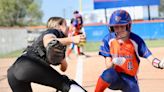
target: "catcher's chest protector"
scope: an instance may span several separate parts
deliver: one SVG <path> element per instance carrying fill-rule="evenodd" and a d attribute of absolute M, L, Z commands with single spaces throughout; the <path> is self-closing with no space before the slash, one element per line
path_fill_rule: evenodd
<path fill-rule="evenodd" d="M 27 48 L 26 51 L 31 51 L 35 53 L 37 55 L 39 55 L 37 56 L 41 58 L 46 62 L 48 62 L 47 56 L 47 52 L 45 46 L 44 48 L 43 39 L 44 35 L 49 34 L 53 34 L 58 38 L 62 38 L 66 36 L 62 33 L 62 32 L 55 29 L 48 29 L 48 30 L 44 32 L 34 41 L 32 45 Z"/>

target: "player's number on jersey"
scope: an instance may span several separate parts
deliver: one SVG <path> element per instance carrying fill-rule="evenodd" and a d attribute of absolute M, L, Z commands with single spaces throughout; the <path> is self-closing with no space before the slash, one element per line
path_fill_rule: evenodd
<path fill-rule="evenodd" d="M 133 69 L 133 65 L 131 61 L 129 62 L 128 63 L 128 70 L 132 70 Z"/>

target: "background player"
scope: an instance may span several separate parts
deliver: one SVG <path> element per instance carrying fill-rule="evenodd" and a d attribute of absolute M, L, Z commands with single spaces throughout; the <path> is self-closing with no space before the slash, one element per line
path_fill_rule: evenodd
<path fill-rule="evenodd" d="M 60 70 L 64 72 L 67 68 L 67 63 L 65 57 L 66 45 L 67 45 L 73 42 L 74 43 L 76 44 L 86 39 L 83 35 L 79 35 L 70 37 L 66 37 L 68 32 L 67 27 L 66 20 L 60 17 L 52 17 L 48 20 L 47 25 L 48 29 L 42 33 L 32 45 L 28 47 L 25 51 L 15 62 L 8 70 L 7 76 L 9 84 L 13 92 L 32 92 L 31 83 L 32 82 L 52 87 L 57 89 L 63 92 L 74 92 L 76 91 L 81 92 L 85 92 L 85 90 L 74 81 L 69 79 L 66 75 L 62 75 L 51 67 L 50 64 L 55 65 L 60 65 Z"/>
<path fill-rule="evenodd" d="M 107 35 L 104 38 L 100 47 L 99 55 L 103 56 L 105 59 L 105 61 L 107 68 L 102 74 L 99 78 L 96 85 L 95 92 L 102 92 L 107 88 L 109 88 L 113 90 L 120 90 L 124 92 L 139 92 L 139 89 L 137 79 L 137 73 L 139 66 L 140 61 L 139 57 L 141 57 L 145 58 L 152 63 L 153 66 L 157 68 L 163 69 L 164 67 L 164 61 L 160 61 L 159 59 L 155 58 L 147 47 L 145 43 L 142 38 L 135 34 L 131 32 L 131 25 L 132 21 L 130 15 L 124 10 L 117 10 L 115 11 L 114 11 L 110 18 L 109 24 L 110 30 L 111 32 Z"/>
<path fill-rule="evenodd" d="M 71 24 L 69 28 L 69 33 L 68 33 L 70 37 L 73 36 L 77 35 L 82 34 L 86 37 L 85 32 L 83 26 L 83 21 L 81 13 L 80 15 L 78 11 L 74 11 L 73 16 L 74 14 L 74 18 L 71 19 Z M 85 55 L 83 51 L 83 47 L 85 43 L 86 42 L 83 42 L 81 43 L 77 45 L 76 45 L 73 43 L 70 45 L 68 49 L 66 54 L 67 56 L 68 58 L 69 56 L 73 49 L 74 49 L 78 56 L 79 55 Z"/>

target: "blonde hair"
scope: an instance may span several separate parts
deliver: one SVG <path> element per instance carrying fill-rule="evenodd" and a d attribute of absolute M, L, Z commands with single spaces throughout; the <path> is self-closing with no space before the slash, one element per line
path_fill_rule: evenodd
<path fill-rule="evenodd" d="M 49 18 L 49 19 L 47 23 L 47 28 L 50 29 L 59 29 L 59 26 L 62 25 L 65 20 L 64 18 L 60 17 L 53 17 Z"/>

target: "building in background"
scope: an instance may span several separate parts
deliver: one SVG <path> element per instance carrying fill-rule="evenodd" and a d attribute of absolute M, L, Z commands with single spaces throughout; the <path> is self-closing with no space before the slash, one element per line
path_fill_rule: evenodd
<path fill-rule="evenodd" d="M 135 6 L 116 8 L 112 8 L 106 9 L 107 13 L 106 11 L 106 16 L 105 15 L 105 9 L 101 9 L 89 11 L 84 11 L 82 12 L 84 20 L 84 22 L 85 24 L 90 23 L 104 23 L 106 22 L 106 18 L 107 15 L 107 20 L 108 22 L 110 15 L 111 17 L 112 12 L 118 9 L 123 9 L 129 12 L 132 18 L 132 20 L 144 20 L 155 19 L 159 18 L 159 6 L 155 5 L 150 5 L 152 6 Z"/>

